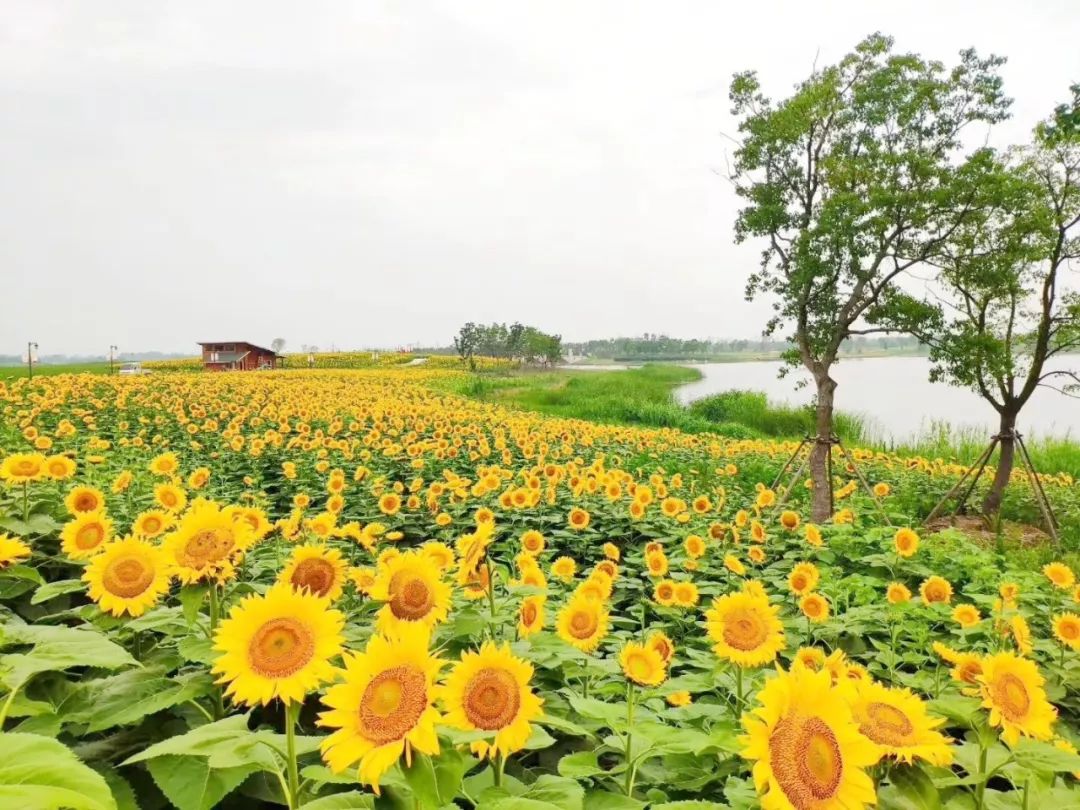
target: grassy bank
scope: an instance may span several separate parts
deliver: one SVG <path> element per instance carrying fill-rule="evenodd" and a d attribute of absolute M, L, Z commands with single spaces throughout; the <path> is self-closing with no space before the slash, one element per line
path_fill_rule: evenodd
<path fill-rule="evenodd" d="M 86 373 L 93 374 L 108 374 L 110 369 L 109 362 L 92 362 L 94 363 L 50 364 L 34 365 L 33 376 L 54 376 L 64 374 Z M 18 366 L 0 366 L 0 379 L 14 379 L 28 376 L 28 370 L 26 365 Z M 115 367 L 120 367 L 118 362 Z"/>
<path fill-rule="evenodd" d="M 650 365 L 620 371 L 567 371 L 511 373 L 503 375 L 476 375 L 454 382 L 454 392 L 542 413 L 608 423 L 675 428 L 694 433 L 715 432 L 736 438 L 798 438 L 814 430 L 811 410 L 770 402 L 762 392 L 732 390 L 708 397 L 685 407 L 674 401 L 673 388 L 700 378 L 693 368 L 669 365 Z M 839 411 L 836 416 L 837 433 L 848 443 L 911 455 L 973 463 L 984 449 L 989 437 L 978 431 L 955 429 L 945 423 L 938 423 L 930 432 L 910 442 L 897 443 L 875 438 L 858 416 Z M 1041 472 L 1066 472 L 1080 479 L 1080 444 L 1073 440 L 1037 439 L 1028 442 L 1034 463 Z"/>

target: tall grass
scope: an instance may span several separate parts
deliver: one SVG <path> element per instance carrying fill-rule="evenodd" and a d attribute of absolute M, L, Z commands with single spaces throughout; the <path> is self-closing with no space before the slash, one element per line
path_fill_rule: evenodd
<path fill-rule="evenodd" d="M 764 393 L 744 390 L 731 390 L 696 401 L 689 406 L 690 412 L 717 424 L 737 424 L 766 436 L 791 438 L 804 436 L 815 432 L 815 415 L 812 408 L 770 403 Z M 864 422 L 858 415 L 838 412 L 834 415 L 834 428 L 839 436 L 849 442 L 860 442 L 866 432 Z"/>

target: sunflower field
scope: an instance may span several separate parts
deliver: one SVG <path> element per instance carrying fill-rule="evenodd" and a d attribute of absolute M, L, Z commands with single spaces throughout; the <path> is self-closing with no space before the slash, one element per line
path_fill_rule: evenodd
<path fill-rule="evenodd" d="M 945 461 L 854 451 L 874 493 L 864 491 L 837 457 L 837 513 L 822 526 L 806 522 L 807 490 L 774 491 L 768 486 L 796 445 L 546 418 L 448 394 L 445 371 L 419 368 L 118 377 L 62 376 L 0 384 L 0 808 L 374 808 L 518 810 L 709 810 L 713 808 L 1080 808 L 1080 586 L 1065 561 L 1022 563 L 953 529 L 929 534 L 917 522 L 961 470 Z M 1047 475 L 1044 482 L 1065 523 L 1076 519 L 1079 497 L 1068 475 Z"/>

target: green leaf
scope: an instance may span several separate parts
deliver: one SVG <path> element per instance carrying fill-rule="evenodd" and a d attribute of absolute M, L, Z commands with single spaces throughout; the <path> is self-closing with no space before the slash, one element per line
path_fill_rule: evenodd
<path fill-rule="evenodd" d="M 5 654 L 0 663 L 0 678 L 9 688 L 24 682 L 37 673 L 49 671 L 60 671 L 75 667 L 93 667 L 107 669 L 117 669 L 138 664 L 133 657 L 121 646 L 109 640 L 101 633 L 93 629 L 57 626 L 8 624 L 1 628 L 0 646 L 29 644 L 34 646 L 28 653 Z"/>
<path fill-rule="evenodd" d="M 914 766 L 896 765 L 889 772 L 890 785 L 883 786 L 878 793 L 880 807 L 884 810 L 938 810 L 941 806 L 940 795 L 931 778 L 920 767 Z"/>
<path fill-rule="evenodd" d="M 624 795 L 601 790 L 596 790 L 588 793 L 585 798 L 584 806 L 590 810 L 641 810 L 646 806 L 643 802 Z"/>
<path fill-rule="evenodd" d="M 401 767 L 403 776 L 414 798 L 422 807 L 436 810 L 453 802 L 460 792 L 462 779 L 467 768 L 465 758 L 461 752 L 451 748 L 445 750 L 436 758 L 421 754 L 414 754 L 411 767 Z"/>
<path fill-rule="evenodd" d="M 681 801 L 664 802 L 651 805 L 651 810 L 729 810 L 729 806 L 725 804 L 717 802 L 705 800 L 683 800 Z"/>
<path fill-rule="evenodd" d="M 203 604 L 205 600 L 208 589 L 206 585 L 189 585 L 183 587 L 180 592 L 180 600 L 185 620 L 190 625 L 194 624 Z"/>
<path fill-rule="evenodd" d="M 131 670 L 112 676 L 82 683 L 76 686 L 71 699 L 75 706 L 69 710 L 66 701 L 63 707 L 66 711 L 61 715 L 64 722 L 85 723 L 90 733 L 117 726 L 134 723 L 148 715 L 207 694 L 212 688 L 214 680 L 206 673 L 192 673 L 172 678 L 165 677 L 160 669 L 150 670 Z"/>
<path fill-rule="evenodd" d="M 205 758 L 192 756 L 169 755 L 150 759 L 148 767 L 155 782 L 168 799 L 180 810 L 210 810 L 258 768 L 253 767 L 211 768 Z"/>
<path fill-rule="evenodd" d="M 0 570 L 0 575 L 7 579 L 25 580 L 39 584 L 43 584 L 44 580 L 39 572 L 33 567 L 26 565 L 14 565 Z"/>
<path fill-rule="evenodd" d="M 301 810 L 370 810 L 375 807 L 373 795 L 355 791 L 344 793 L 334 794 L 311 801 L 301 805 Z"/>
<path fill-rule="evenodd" d="M 605 773 L 604 769 L 599 765 L 597 751 L 581 751 L 564 756 L 559 760 L 557 768 L 559 774 L 569 778 L 580 779 L 587 778 Z"/>
<path fill-rule="evenodd" d="M 66 579 L 47 583 L 37 589 L 31 599 L 31 604 L 37 605 L 61 595 L 76 592 L 81 592 L 85 590 L 85 583 L 78 579 Z"/>
<path fill-rule="evenodd" d="M 1080 770 L 1080 755 L 1069 753 L 1057 748 L 1051 744 L 1039 741 L 1027 739 L 1022 739 L 1013 751 L 1013 755 L 1017 765 L 1030 770 L 1045 773 L 1068 773 Z"/>
<path fill-rule="evenodd" d="M 135 793 L 129 782 L 115 770 L 104 766 L 100 766 L 95 769 L 101 773 L 111 791 L 117 806 L 117 810 L 140 810 Z"/>
<path fill-rule="evenodd" d="M 207 637 L 193 635 L 181 639 L 177 646 L 179 652 L 190 662 L 211 665 L 216 661 L 220 654 L 213 649 L 213 641 Z"/>
<path fill-rule="evenodd" d="M 28 734 L 8 732 L 0 734 L 0 806 L 8 808 L 34 808 L 38 810 L 116 810 L 117 805 L 104 778 L 81 762 L 68 748 L 55 739 Z"/>
<path fill-rule="evenodd" d="M 625 704 L 621 703 L 615 704 L 604 702 L 594 698 L 586 698 L 575 695 L 569 698 L 570 704 L 577 713 L 586 718 L 603 722 L 610 727 L 625 722 L 626 712 Z"/>

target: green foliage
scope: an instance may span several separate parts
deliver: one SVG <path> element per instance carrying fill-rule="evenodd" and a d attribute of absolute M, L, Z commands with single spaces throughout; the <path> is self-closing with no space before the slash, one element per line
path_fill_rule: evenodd
<path fill-rule="evenodd" d="M 0 806 L 11 808 L 34 808 L 38 810 L 116 810 L 117 804 L 108 785 L 102 776 L 82 763 L 66 746 L 51 738 L 30 734 L 8 732 L 0 734 Z"/>

